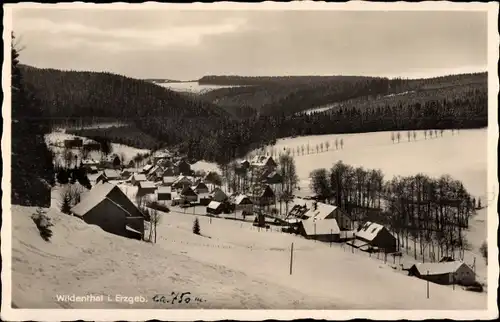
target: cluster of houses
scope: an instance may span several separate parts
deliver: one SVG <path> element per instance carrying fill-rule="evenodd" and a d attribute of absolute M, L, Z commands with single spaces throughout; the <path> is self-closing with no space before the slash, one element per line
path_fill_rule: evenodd
<path fill-rule="evenodd" d="M 186 160 L 173 160 L 167 152 L 161 152 L 152 156 L 152 163 L 135 172 L 130 170 L 104 169 L 96 180 L 97 184 L 83 197 L 81 202 L 72 208 L 72 213 L 88 223 L 95 224 L 112 233 L 140 239 L 144 234 L 144 218 L 137 207 L 112 181 L 121 181 L 137 187 L 137 197 L 153 196 L 157 202 L 170 201 L 172 206 L 178 205 L 182 207 L 198 205 L 206 206 L 206 214 L 212 216 L 239 211 L 256 214 L 255 223 L 260 226 L 266 226 L 267 222 L 284 226 L 283 231 L 300 235 L 307 239 L 329 242 L 343 242 L 352 247 L 369 252 L 382 252 L 388 254 L 398 252 L 397 239 L 386 226 L 373 222 L 366 222 L 354 229 L 355 223 L 350 216 L 339 207 L 309 199 L 295 198 L 292 202 L 293 206 L 284 218 L 277 218 L 262 211 L 265 207 L 275 203 L 276 197 L 272 187 L 281 183 L 282 178 L 276 170 L 277 166 L 272 157 L 256 157 L 250 162 L 245 160 L 239 163 L 239 171 L 247 171 L 251 166 L 260 168 L 261 180 L 246 194 L 236 192 L 229 195 L 221 189 L 214 177 L 219 175 L 211 172 L 202 178 L 195 178 L 189 164 Z M 441 284 L 455 284 L 472 285 L 475 281 L 475 274 L 469 266 L 460 261 L 442 261 L 437 263 L 422 263 L 413 265 L 408 271 L 410 275 Z"/>

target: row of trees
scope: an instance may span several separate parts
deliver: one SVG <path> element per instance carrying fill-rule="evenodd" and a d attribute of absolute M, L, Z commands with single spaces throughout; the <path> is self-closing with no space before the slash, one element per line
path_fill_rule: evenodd
<path fill-rule="evenodd" d="M 396 234 L 399 246 L 408 247 L 412 240 L 414 245 L 414 255 L 417 259 L 417 250 L 423 256 L 428 247 L 437 259 L 440 255 L 457 253 L 462 256 L 468 245 L 464 232 L 468 227 L 470 218 L 481 205 L 481 201 L 474 198 L 468 193 L 461 182 L 446 175 L 439 178 L 431 178 L 422 174 L 405 177 L 396 177 L 389 181 L 384 181 L 383 171 L 377 170 L 365 169 L 361 167 L 355 168 L 338 161 L 330 170 L 324 169 L 317 169 L 310 173 L 311 188 L 318 197 L 324 201 L 336 204 L 349 214 L 354 221 L 375 221 L 387 225 Z"/>
<path fill-rule="evenodd" d="M 336 150 L 343 149 L 344 147 L 344 142 L 343 138 L 338 138 L 331 142 L 327 140 L 323 142 L 317 143 L 314 146 L 309 143 L 300 145 L 294 148 L 284 147 L 282 152 L 280 149 L 271 146 L 267 147 L 263 147 L 255 153 L 248 154 L 248 157 L 251 158 L 255 155 L 258 154 L 266 155 L 274 157 L 278 157 L 285 153 L 290 154 L 293 156 L 307 155 L 311 154 L 315 152 L 317 153 L 326 152 L 330 150 L 330 146 Z"/>
<path fill-rule="evenodd" d="M 428 137 L 432 139 L 433 138 L 438 138 L 438 132 L 442 138 L 444 134 L 444 132 L 447 130 L 443 129 L 438 130 L 423 130 L 424 138 L 427 140 Z M 394 144 L 396 140 L 399 144 L 401 142 L 402 136 L 401 132 L 391 132 L 391 139 Z M 406 136 L 409 143 L 413 137 L 414 142 L 415 141 L 417 140 L 417 131 L 408 131 L 407 130 L 406 135 Z M 460 130 L 451 129 L 452 136 L 453 135 L 458 134 Z"/>
<path fill-rule="evenodd" d="M 263 176 L 266 168 L 250 167 L 248 168 L 240 166 L 237 162 L 234 161 L 228 164 L 219 164 L 222 174 L 222 179 L 229 192 L 237 192 L 245 194 L 255 195 L 262 184 L 266 181 Z M 276 172 L 281 179 L 270 184 L 276 196 L 276 200 L 279 204 L 279 214 L 288 213 L 288 207 L 293 198 L 294 191 L 297 187 L 298 179 L 294 157 L 289 153 L 285 153 L 280 155 L 277 161 L 278 165 Z"/>

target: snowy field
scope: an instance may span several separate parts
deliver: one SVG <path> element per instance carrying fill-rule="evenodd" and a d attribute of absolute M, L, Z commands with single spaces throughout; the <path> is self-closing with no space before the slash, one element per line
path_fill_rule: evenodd
<path fill-rule="evenodd" d="M 172 90 L 174 91 L 187 92 L 199 94 L 205 93 L 209 91 L 221 88 L 234 87 L 238 86 L 215 85 L 210 85 L 200 84 L 197 82 L 179 82 L 161 83 L 155 82 L 155 84 Z"/>
<path fill-rule="evenodd" d="M 55 208 L 48 212 L 54 224 L 52 242 L 43 242 L 30 216 L 34 208 L 13 206 L 12 213 L 13 226 L 12 275 L 13 303 L 19 308 L 166 308 L 165 304 L 154 303 L 153 295 L 175 292 L 188 292 L 204 301 L 179 304 L 168 304 L 168 308 L 285 309 L 415 309 L 463 310 L 486 308 L 487 294 L 468 292 L 458 287 L 454 291 L 451 287 L 430 284 L 430 299 L 426 298 L 426 282 L 412 277 L 362 253 L 353 253 L 336 245 L 332 246 L 273 231 L 257 230 L 249 223 L 215 218 L 210 222 L 207 217 L 199 216 L 202 237 L 191 232 L 194 215 L 174 213 L 164 214 L 158 230 L 157 244 L 153 245 L 108 234 L 97 227 L 88 225 L 76 218 L 59 213 Z M 107 301 L 96 303 L 66 303 L 56 301 L 56 295 L 105 295 L 144 296 L 149 302 L 132 304 Z M 293 241 L 294 248 L 293 275 L 289 274 L 290 248 Z"/>
<path fill-rule="evenodd" d="M 66 132 L 52 132 L 45 136 L 46 143 L 48 144 L 49 148 L 56 152 L 58 157 L 62 159 L 63 145 L 65 139 L 69 139 L 77 137 L 77 136 L 65 133 Z M 135 148 L 125 145 L 115 143 L 111 143 L 112 148 L 112 152 L 120 156 L 124 156 L 126 163 L 133 159 L 133 157 L 140 153 L 142 154 L 151 152 L 150 150 L 144 149 L 139 149 Z M 101 157 L 100 153 L 96 151 L 92 151 L 88 157 L 99 161 Z M 75 154 L 79 154 L 79 149 L 72 149 L 71 151 Z M 89 140 L 87 138 L 79 137 L 83 139 L 84 143 Z"/>

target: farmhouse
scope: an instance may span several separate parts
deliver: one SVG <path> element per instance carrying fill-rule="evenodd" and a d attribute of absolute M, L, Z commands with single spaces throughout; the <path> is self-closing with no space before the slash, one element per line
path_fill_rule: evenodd
<path fill-rule="evenodd" d="M 340 237 L 340 229 L 335 219 L 317 220 L 308 219 L 301 222 L 298 226 L 299 226 L 298 230 L 305 238 L 317 240 L 325 242 L 335 242 L 339 241 Z"/>
<path fill-rule="evenodd" d="M 417 263 L 412 266 L 409 271 L 409 275 L 417 277 L 434 283 L 446 285 L 453 284 L 458 284 L 468 286 L 475 283 L 475 273 L 468 265 L 460 261 L 454 261 L 450 262 L 426 263 Z"/>
<path fill-rule="evenodd" d="M 304 216 L 310 219 L 322 220 L 325 219 L 336 219 L 339 226 L 341 230 L 350 230 L 352 223 L 350 219 L 339 207 L 319 202 L 313 202 L 311 208 L 302 216 Z"/>
<path fill-rule="evenodd" d="M 203 206 L 207 206 L 212 200 L 211 195 L 208 193 L 199 193 L 198 196 L 198 200 L 199 204 Z"/>
<path fill-rule="evenodd" d="M 182 175 L 178 177 L 172 185 L 173 188 L 178 189 L 183 189 L 186 187 L 190 187 L 194 184 L 193 183 L 188 177 Z"/>
<path fill-rule="evenodd" d="M 134 173 L 131 178 L 131 184 L 135 186 L 138 186 L 140 182 L 148 181 L 147 180 L 146 176 L 147 175 L 143 174 Z"/>
<path fill-rule="evenodd" d="M 138 189 L 137 196 L 141 197 L 150 194 L 154 194 L 157 188 L 154 184 L 153 182 L 147 181 L 140 181 L 138 185 Z"/>
<path fill-rule="evenodd" d="M 251 200 L 247 196 L 242 194 L 237 194 L 239 195 L 234 195 L 230 197 L 230 202 L 235 205 L 235 209 L 238 210 L 247 210 L 251 211 L 253 208 L 253 204 Z"/>
<path fill-rule="evenodd" d="M 105 169 L 103 172 L 103 173 L 108 179 L 109 180 L 120 180 L 121 176 L 119 172 L 115 170 L 109 169 Z"/>
<path fill-rule="evenodd" d="M 158 151 L 153 154 L 153 159 L 156 164 L 159 160 L 170 159 L 172 156 L 170 152 L 165 150 L 166 151 Z"/>
<path fill-rule="evenodd" d="M 158 201 L 162 201 L 171 200 L 172 198 L 172 192 L 171 187 L 164 186 L 160 186 L 157 190 L 157 199 Z"/>
<path fill-rule="evenodd" d="M 187 186 L 183 188 L 180 194 L 180 197 L 185 200 L 189 202 L 194 202 L 198 201 L 198 196 L 194 190 L 191 187 Z"/>
<path fill-rule="evenodd" d="M 217 187 L 212 191 L 210 195 L 212 199 L 213 200 L 219 202 L 224 202 L 228 200 L 228 196 L 219 188 Z"/>
<path fill-rule="evenodd" d="M 370 222 L 366 222 L 356 234 L 353 241 L 348 242 L 348 244 L 354 247 L 364 250 L 371 248 L 382 250 L 387 253 L 391 253 L 397 251 L 397 243 L 396 239 L 389 231 L 389 230 L 382 225 L 375 223 Z"/>
<path fill-rule="evenodd" d="M 222 213 L 223 209 L 223 204 L 219 202 L 215 201 L 211 201 L 208 205 L 206 209 L 206 210 L 208 214 L 218 215 Z"/>
<path fill-rule="evenodd" d="M 199 182 L 192 186 L 192 188 L 196 193 L 200 194 L 209 193 L 209 190 L 206 184 L 200 181 L 201 182 Z"/>
<path fill-rule="evenodd" d="M 137 238 L 142 238 L 144 231 L 144 216 L 140 211 L 118 187 L 109 183 L 103 183 L 93 187 L 93 188 L 82 196 L 82 201 L 71 209 L 72 214 L 82 219 L 87 223 L 96 225 L 108 232 L 119 235 Z"/>
<path fill-rule="evenodd" d="M 83 145 L 83 140 L 79 138 L 74 138 L 70 139 L 65 139 L 64 142 L 64 147 L 70 149 L 77 148 L 81 148 Z"/>
<path fill-rule="evenodd" d="M 264 206 L 268 206 L 274 203 L 276 197 L 273 191 L 269 185 L 256 185 L 254 188 L 252 199 L 253 203 L 257 205 Z"/>
<path fill-rule="evenodd" d="M 266 168 L 271 170 L 275 170 L 277 167 L 277 165 L 273 158 L 270 156 L 259 155 L 261 156 L 255 156 L 251 163 L 252 168 L 253 167 L 260 168 Z"/>
<path fill-rule="evenodd" d="M 176 180 L 176 177 L 172 176 L 164 176 L 163 179 L 162 185 L 165 186 L 171 187 Z"/>

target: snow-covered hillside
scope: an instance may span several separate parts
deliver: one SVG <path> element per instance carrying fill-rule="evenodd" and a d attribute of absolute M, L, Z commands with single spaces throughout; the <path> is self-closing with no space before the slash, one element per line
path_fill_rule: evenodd
<path fill-rule="evenodd" d="M 333 246 L 274 231 L 258 231 L 250 223 L 214 218 L 210 224 L 208 217 L 199 217 L 202 236 L 194 235 L 191 231 L 194 215 L 174 213 L 165 214 L 158 230 L 158 243 L 153 245 L 108 234 L 97 227 L 88 225 L 76 218 L 59 213 L 56 209 L 50 210 L 49 215 L 54 223 L 52 240 L 48 243 L 42 240 L 30 216 L 34 209 L 16 206 L 12 209 L 13 232 L 12 257 L 13 304 L 21 308 L 164 308 L 164 304 L 154 303 L 153 295 L 175 292 L 188 292 L 204 301 L 169 305 L 174 308 L 187 308 L 328 309 L 485 309 L 487 296 L 445 286 L 430 284 L 430 299 L 426 299 L 426 282 L 409 276 L 363 254 L 347 252 L 337 245 Z M 107 301 L 96 303 L 66 303 L 56 301 L 56 295 L 82 295 L 107 295 L 144 296 L 149 302 L 132 304 Z M 293 275 L 289 274 L 290 246 L 294 242 Z"/>

